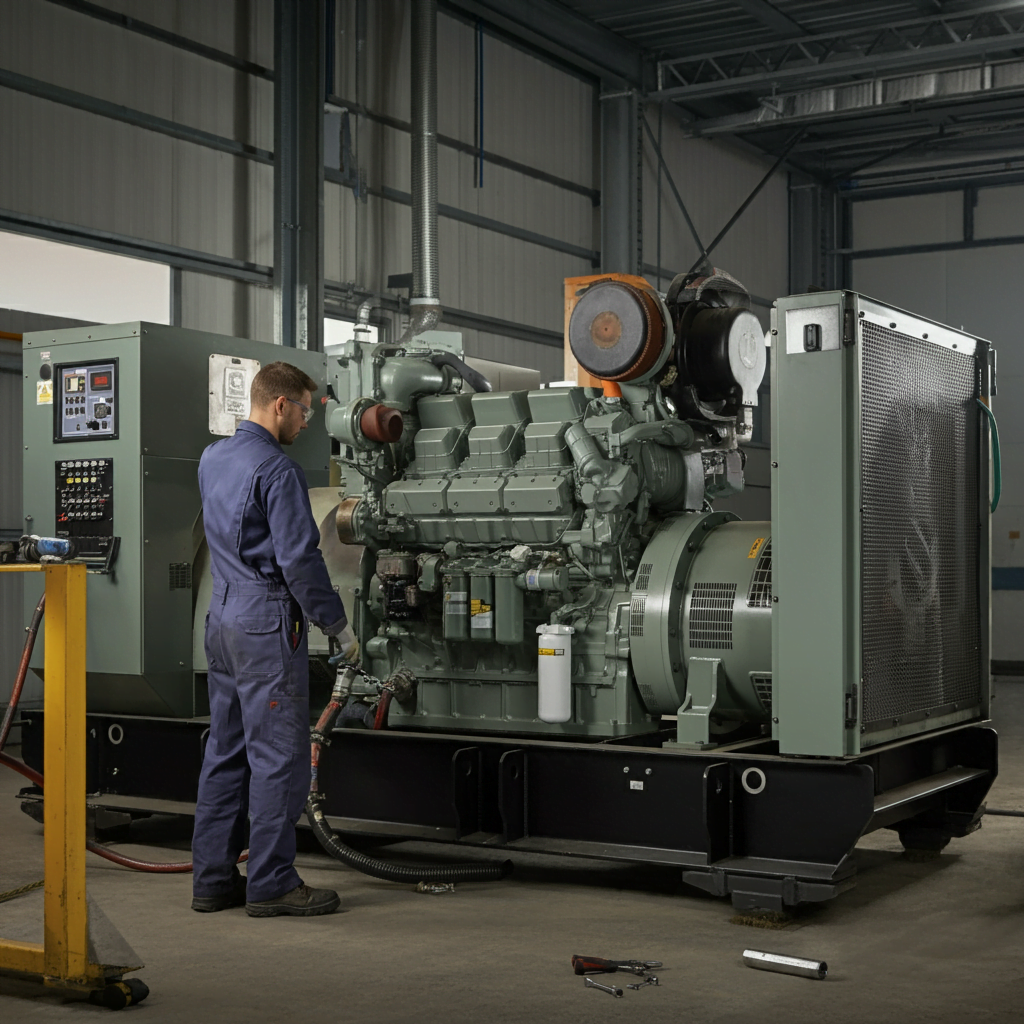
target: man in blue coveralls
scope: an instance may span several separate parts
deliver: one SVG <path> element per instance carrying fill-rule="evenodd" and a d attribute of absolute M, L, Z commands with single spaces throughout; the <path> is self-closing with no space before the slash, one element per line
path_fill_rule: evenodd
<path fill-rule="evenodd" d="M 297 826 L 310 785 L 307 617 L 325 632 L 351 644 L 344 607 L 331 583 L 319 546 L 319 529 L 312 515 L 303 469 L 283 452 L 312 418 L 312 393 L 318 386 L 304 371 L 281 361 L 262 367 L 252 382 L 250 418 L 239 423 L 236 433 L 207 447 L 199 464 L 199 481 L 214 584 L 206 631 L 211 724 L 199 785 L 193 842 L 193 910 L 208 912 L 244 905 L 250 917 L 331 914 L 340 905 L 337 892 L 306 887 L 294 868 Z M 235 866 L 244 847 L 248 820 L 250 853 L 245 878 Z"/>

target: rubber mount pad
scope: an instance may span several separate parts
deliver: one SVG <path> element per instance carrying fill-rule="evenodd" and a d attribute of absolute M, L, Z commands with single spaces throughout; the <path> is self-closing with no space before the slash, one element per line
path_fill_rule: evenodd
<path fill-rule="evenodd" d="M 647 344 L 650 327 L 647 310 L 638 290 L 620 282 L 601 282 L 590 287 L 580 298 L 571 315 L 569 327 L 570 347 L 579 364 L 595 377 L 613 379 L 625 373 L 639 361 Z"/>

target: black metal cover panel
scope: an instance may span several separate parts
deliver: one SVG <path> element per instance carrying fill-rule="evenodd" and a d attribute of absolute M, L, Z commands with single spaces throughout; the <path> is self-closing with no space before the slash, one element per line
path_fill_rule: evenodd
<path fill-rule="evenodd" d="M 862 591 L 863 725 L 884 724 L 928 712 L 973 706 L 981 700 L 979 585 L 979 426 L 975 360 L 972 356 L 864 321 L 862 361 Z"/>

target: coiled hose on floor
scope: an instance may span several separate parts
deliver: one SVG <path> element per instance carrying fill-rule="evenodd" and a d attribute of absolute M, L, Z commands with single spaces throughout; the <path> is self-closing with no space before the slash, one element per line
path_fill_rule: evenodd
<path fill-rule="evenodd" d="M 355 670 L 350 666 L 344 673 L 340 673 L 330 700 L 321 715 L 311 735 L 311 785 L 306 807 L 307 818 L 314 834 L 324 850 L 337 860 L 365 874 L 387 881 L 413 883 L 421 881 L 451 883 L 455 882 L 500 880 L 508 876 L 513 869 L 513 861 L 507 860 L 500 864 L 479 865 L 453 864 L 425 866 L 398 865 L 364 854 L 341 841 L 325 818 L 320 805 L 324 797 L 318 790 L 318 772 L 321 749 L 332 729 L 344 701 L 344 694 L 348 692 Z M 381 699 L 388 695 L 386 690 Z"/>
<path fill-rule="evenodd" d="M 3 752 L 23 690 L 36 638 L 45 610 L 45 592 L 36 607 L 29 625 L 13 690 L 0 729 L 0 764 L 18 772 L 39 788 L 44 788 L 44 778 L 39 772 Z M 85 847 L 91 852 L 107 860 L 130 869 L 153 873 L 187 873 L 193 870 L 192 862 L 149 862 L 117 853 L 87 838 Z M 247 851 L 239 859 L 239 863 L 248 859 Z"/>

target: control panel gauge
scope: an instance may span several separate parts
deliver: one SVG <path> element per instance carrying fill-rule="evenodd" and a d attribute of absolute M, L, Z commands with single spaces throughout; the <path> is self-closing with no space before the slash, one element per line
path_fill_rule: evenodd
<path fill-rule="evenodd" d="M 118 437 L 118 361 L 114 359 L 80 364 L 60 364 L 54 367 L 54 441 L 59 442 L 113 439 Z"/>
<path fill-rule="evenodd" d="M 113 458 L 93 459 L 65 459 L 55 461 L 55 523 L 57 536 L 75 538 L 79 555 L 105 557 L 113 536 Z"/>

